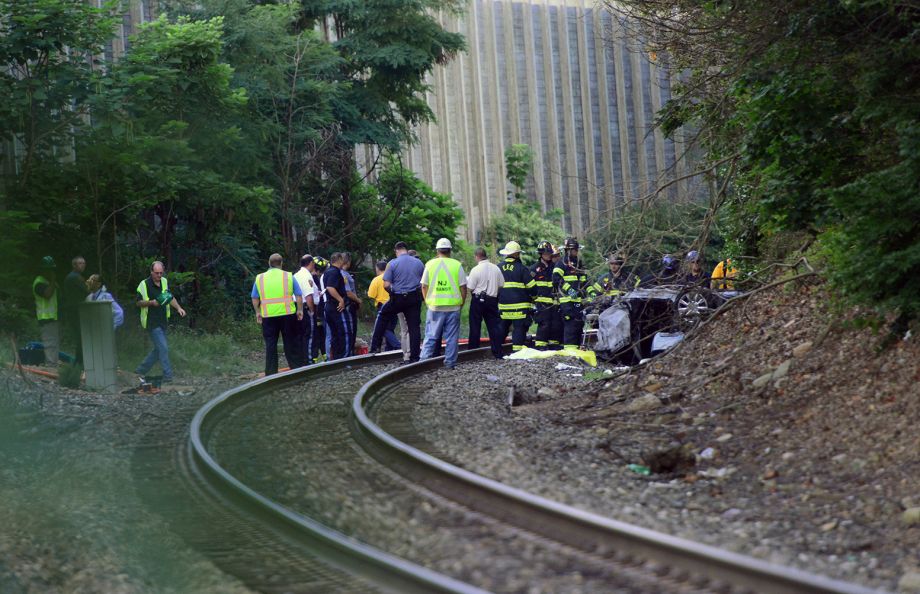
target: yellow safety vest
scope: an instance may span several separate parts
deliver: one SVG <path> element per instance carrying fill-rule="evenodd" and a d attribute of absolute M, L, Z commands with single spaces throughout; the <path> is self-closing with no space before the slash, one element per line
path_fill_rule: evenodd
<path fill-rule="evenodd" d="M 457 260 L 452 258 L 438 258 L 431 259 L 425 266 L 427 274 L 428 288 L 425 300 L 428 307 L 441 307 L 460 306 L 463 302 L 459 286 L 459 272 L 462 264 Z"/>
<path fill-rule="evenodd" d="M 137 288 L 137 292 L 141 295 L 142 299 L 148 301 L 150 300 L 147 289 L 146 279 L 141 281 Z M 147 325 L 149 307 L 142 307 L 140 310 L 140 319 L 142 328 L 146 329 Z M 168 292 L 168 281 L 164 275 L 161 279 L 161 292 Z M 171 308 L 168 303 L 158 307 L 166 307 L 166 316 L 167 320 L 170 318 Z"/>
<path fill-rule="evenodd" d="M 256 285 L 260 300 L 260 311 L 263 318 L 277 317 L 296 313 L 295 297 L 293 291 L 294 284 L 293 275 L 278 268 L 272 268 L 258 275 L 256 279 Z"/>
<path fill-rule="evenodd" d="M 42 276 L 37 276 L 33 282 L 32 289 L 35 297 L 36 313 L 37 321 L 58 320 L 58 309 L 57 290 L 55 289 L 50 298 L 44 298 L 35 293 L 35 288 L 40 284 L 52 284 Z"/>

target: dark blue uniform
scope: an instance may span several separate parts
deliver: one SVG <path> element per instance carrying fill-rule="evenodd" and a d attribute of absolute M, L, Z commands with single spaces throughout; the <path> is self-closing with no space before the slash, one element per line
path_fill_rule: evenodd
<path fill-rule="evenodd" d="M 335 289 L 341 298 L 347 300 L 346 294 L 345 281 L 340 269 L 331 265 L 322 276 L 321 285 L 324 292 L 322 297 L 326 330 L 331 333 L 331 352 L 327 354 L 329 360 L 338 359 L 345 357 L 348 340 L 349 326 L 346 322 L 344 311 L 338 311 L 338 301 L 330 296 L 328 292 L 330 288 Z"/>

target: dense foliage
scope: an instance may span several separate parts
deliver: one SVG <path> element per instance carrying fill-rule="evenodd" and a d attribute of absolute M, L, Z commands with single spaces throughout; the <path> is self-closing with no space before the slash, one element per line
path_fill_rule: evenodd
<path fill-rule="evenodd" d="M 55 256 L 62 277 L 72 256 L 82 254 L 88 258 L 88 272 L 102 271 L 110 287 L 126 301 L 153 259 L 163 259 L 192 314 L 189 319 L 213 323 L 246 310 L 247 284 L 274 250 L 283 253 L 290 268 L 301 253 L 349 249 L 359 263 L 365 255 L 384 256 L 399 237 L 426 247 L 441 235 L 454 238 L 463 217 L 448 195 L 437 194 L 387 156 L 412 141 L 410 126 L 433 117 L 424 100 L 425 75 L 463 49 L 463 37 L 440 28 L 431 11 L 458 8 L 449 0 L 405 0 L 276 4 L 247 0 L 163 1 L 159 7 L 167 12 L 138 30 L 120 60 L 103 61 L 123 4 L 113 0 L 98 9 L 81 0 L 0 0 L 0 62 L 9 67 L 0 70 L 0 173 L 0 281 L 0 322 L 4 329 L 22 328 L 32 316 L 31 281 L 42 255 Z M 379 171 L 358 173 L 355 156 L 359 143 L 388 164 Z M 335 31 L 327 38 L 317 23 L 333 24 Z"/>
<path fill-rule="evenodd" d="M 920 70 L 920 7 L 904 0 L 783 0 L 767 2 L 698 2 L 687 0 L 628 0 L 608 5 L 641 26 L 649 49 L 686 74 L 659 119 L 666 132 L 688 123 L 697 127 L 712 164 L 731 170 L 725 199 L 735 221 L 732 231 L 735 244 L 751 246 L 780 232 L 806 232 L 815 237 L 828 256 L 828 274 L 842 295 L 911 317 L 920 315 Z"/>

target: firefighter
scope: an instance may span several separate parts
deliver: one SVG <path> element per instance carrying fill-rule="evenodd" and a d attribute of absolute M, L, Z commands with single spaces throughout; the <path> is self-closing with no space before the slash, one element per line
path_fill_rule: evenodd
<path fill-rule="evenodd" d="M 563 247 L 564 255 L 553 270 L 554 288 L 559 297 L 564 334 L 563 343 L 563 348 L 578 348 L 581 344 L 584 324 L 583 301 L 585 297 L 592 298 L 595 292 L 593 286 L 588 285 L 586 273 L 581 262 L 578 257 L 580 246 L 576 239 L 571 237 L 566 239 Z"/>
<path fill-rule="evenodd" d="M 597 279 L 593 287 L 596 293 L 602 295 L 615 297 L 627 292 L 638 286 L 640 280 L 629 269 L 624 266 L 625 262 L 625 258 L 618 254 L 610 254 L 607 259 L 608 267 L 608 271 L 600 274 Z"/>
<path fill-rule="evenodd" d="M 564 329 L 562 315 L 560 309 L 559 295 L 554 290 L 554 302 L 556 314 L 556 318 L 551 326 L 551 333 L 549 341 L 550 350 L 557 350 L 562 348 L 564 333 Z M 564 241 L 554 245 L 554 251 L 552 257 L 553 267 L 561 261 L 562 255 L 562 247 Z"/>
<path fill-rule="evenodd" d="M 322 298 L 321 279 L 323 274 L 327 269 L 329 265 L 328 260 L 320 256 L 313 257 L 314 265 L 313 280 L 316 289 L 314 295 L 314 305 L 315 305 L 313 333 L 311 351 L 308 356 L 315 361 L 319 361 L 323 359 L 328 359 L 326 345 L 326 334 L 324 306 Z"/>
<path fill-rule="evenodd" d="M 535 284 L 534 292 L 535 320 L 538 325 L 537 333 L 534 344 L 537 349 L 546 350 L 559 344 L 557 337 L 561 323 L 558 304 L 553 287 L 554 254 L 556 250 L 549 241 L 542 241 L 537 245 L 538 260 L 530 270 Z"/>
<path fill-rule="evenodd" d="M 499 291 L 499 309 L 503 325 L 502 343 L 510 330 L 512 331 L 512 351 L 524 349 L 527 331 L 530 325 L 533 308 L 532 295 L 536 285 L 530 271 L 520 260 L 521 246 L 515 241 L 509 241 L 499 254 L 506 257 L 501 266 L 502 273 L 504 278 L 504 284 Z"/>

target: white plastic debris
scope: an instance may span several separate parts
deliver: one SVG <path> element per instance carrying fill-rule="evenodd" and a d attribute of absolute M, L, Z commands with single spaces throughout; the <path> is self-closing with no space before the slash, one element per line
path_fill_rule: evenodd
<path fill-rule="evenodd" d="M 708 447 L 700 452 L 699 457 L 708 460 L 714 458 L 715 454 L 715 450 L 711 447 Z"/>
<path fill-rule="evenodd" d="M 581 370 L 581 367 L 570 365 L 563 363 L 557 363 L 555 367 L 555 370 L 559 371 L 566 370 Z"/>

